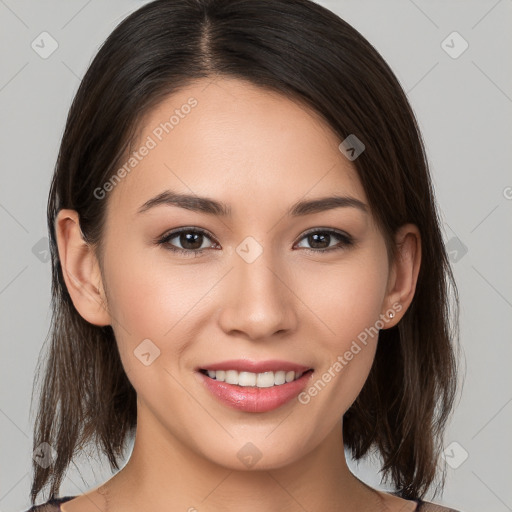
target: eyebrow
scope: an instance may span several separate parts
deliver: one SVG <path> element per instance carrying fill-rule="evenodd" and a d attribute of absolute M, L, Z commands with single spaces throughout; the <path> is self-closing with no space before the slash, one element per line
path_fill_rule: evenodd
<path fill-rule="evenodd" d="M 231 207 L 226 204 L 210 198 L 178 193 L 170 190 L 166 190 L 145 202 L 138 210 L 138 213 L 143 213 L 154 207 L 162 205 L 174 206 L 206 214 L 224 217 L 229 217 L 232 213 Z M 342 207 L 354 207 L 368 214 L 368 209 L 367 205 L 358 199 L 348 196 L 336 196 L 323 197 L 315 199 L 298 201 L 290 208 L 286 214 L 293 217 L 303 216 Z"/>

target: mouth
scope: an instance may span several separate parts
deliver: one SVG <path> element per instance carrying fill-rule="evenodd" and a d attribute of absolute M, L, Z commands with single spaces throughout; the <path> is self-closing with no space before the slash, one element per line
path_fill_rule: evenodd
<path fill-rule="evenodd" d="M 248 387 L 263 388 L 268 388 L 276 386 L 281 386 L 299 379 L 306 374 L 312 373 L 313 369 L 311 368 L 305 371 L 283 370 L 262 372 L 258 373 L 246 371 L 238 371 L 233 369 L 225 370 L 215 370 L 199 369 L 199 372 L 211 379 L 220 382 L 244 388 Z"/>
<path fill-rule="evenodd" d="M 291 370 L 289 363 L 287 368 L 255 372 L 234 369 L 223 364 L 223 369 L 203 368 L 197 368 L 195 374 L 207 391 L 221 404 L 230 408 L 245 412 L 260 413 L 268 412 L 279 408 L 290 402 L 301 393 L 311 380 L 314 369 L 296 365 Z M 248 366 L 244 362 L 245 369 Z"/>

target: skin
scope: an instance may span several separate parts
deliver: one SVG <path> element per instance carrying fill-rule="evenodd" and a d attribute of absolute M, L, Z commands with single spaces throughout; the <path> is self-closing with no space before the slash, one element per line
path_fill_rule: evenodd
<path fill-rule="evenodd" d="M 342 416 L 359 394 L 371 368 L 377 343 L 376 336 L 306 405 L 295 400 L 267 413 L 242 412 L 223 405 L 205 389 L 193 369 L 210 363 L 235 358 L 288 360 L 314 368 L 312 383 L 322 376 L 362 332 L 393 308 L 394 318 L 386 318 L 385 329 L 399 322 L 413 298 L 421 259 L 419 230 L 412 224 L 403 225 L 394 239 L 401 244 L 397 260 L 387 260 L 384 239 L 371 214 L 352 207 L 342 207 L 294 218 L 285 214 L 296 201 L 339 194 L 368 202 L 354 167 L 338 150 L 341 140 L 317 114 L 285 97 L 233 78 L 214 81 L 201 80 L 165 100 L 145 118 L 137 148 L 174 111 L 194 96 L 199 104 L 102 200 L 108 200 L 102 267 L 93 249 L 81 239 L 77 212 L 61 209 L 56 220 L 58 247 L 68 289 L 79 314 L 94 325 L 113 325 L 123 365 L 137 393 L 137 432 L 133 452 L 125 467 L 105 484 L 61 506 L 63 512 L 106 511 L 104 493 L 108 489 L 109 511 L 171 510 L 220 512 L 243 511 L 413 511 L 416 504 L 372 489 L 355 477 L 346 465 L 342 434 Z M 162 204 L 138 215 L 140 205 L 167 189 L 211 198 L 229 204 L 233 215 L 225 218 Z M 203 228 L 212 236 L 202 238 L 203 253 L 197 257 L 173 253 L 154 240 L 179 227 Z M 336 229 L 351 235 L 357 243 L 344 247 L 334 234 L 323 246 L 314 246 L 304 233 L 312 228 Z M 258 241 L 264 252 L 249 264 L 235 250 L 248 235 Z M 147 367 L 133 353 L 143 339 L 151 339 L 161 354 Z M 263 455 L 250 469 L 236 455 L 250 441 Z M 176 236 L 171 240 L 175 247 L 191 248 Z M 341 250 L 325 252 L 325 247 L 339 245 Z"/>

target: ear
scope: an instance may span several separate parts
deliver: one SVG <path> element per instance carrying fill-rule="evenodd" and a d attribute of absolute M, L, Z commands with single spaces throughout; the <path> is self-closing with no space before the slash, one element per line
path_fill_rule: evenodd
<path fill-rule="evenodd" d="M 66 286 L 75 307 L 81 316 L 89 323 L 100 326 L 109 325 L 111 322 L 106 303 L 106 299 L 99 266 L 96 256 L 91 246 L 85 242 L 80 226 L 78 213 L 74 210 L 61 209 L 56 217 L 55 226 L 59 257 Z"/>
<path fill-rule="evenodd" d="M 405 313 L 413 299 L 414 295 L 421 262 L 421 236 L 419 230 L 415 224 L 405 224 L 399 228 L 395 235 L 395 242 L 397 249 L 396 259 L 391 264 L 391 268 L 388 281 L 387 292 L 383 306 L 384 308 L 383 317 L 386 318 L 386 324 L 384 328 L 388 328 L 392 327 L 398 323 Z M 388 314 L 391 310 L 395 314 L 391 319 Z"/>

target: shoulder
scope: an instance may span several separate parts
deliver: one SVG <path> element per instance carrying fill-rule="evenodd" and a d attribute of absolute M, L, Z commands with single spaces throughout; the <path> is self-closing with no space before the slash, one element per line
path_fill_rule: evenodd
<path fill-rule="evenodd" d="M 417 512 L 459 512 L 457 510 L 439 505 L 429 502 L 425 502 L 420 500 L 418 503 Z"/>
<path fill-rule="evenodd" d="M 65 496 L 67 497 L 55 498 L 51 499 L 44 503 L 39 505 L 35 505 L 25 512 L 60 512 L 60 504 L 75 498 L 75 496 Z"/>

